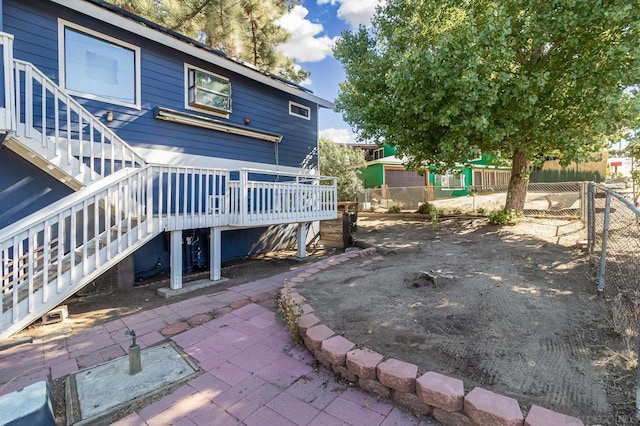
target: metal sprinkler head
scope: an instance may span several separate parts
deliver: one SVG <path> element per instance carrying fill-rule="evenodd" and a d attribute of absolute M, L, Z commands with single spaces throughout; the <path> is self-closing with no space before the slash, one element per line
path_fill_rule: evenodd
<path fill-rule="evenodd" d="M 136 335 L 135 330 L 128 330 L 128 328 L 125 332 L 125 335 L 130 335 L 132 338 L 132 344 L 129 346 L 132 347 L 137 346 L 136 339 Z"/>

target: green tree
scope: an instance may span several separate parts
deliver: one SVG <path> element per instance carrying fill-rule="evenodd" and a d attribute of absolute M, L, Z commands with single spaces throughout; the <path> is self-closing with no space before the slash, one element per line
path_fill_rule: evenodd
<path fill-rule="evenodd" d="M 273 23 L 302 0 L 117 0 L 108 0 L 112 3 L 161 25 L 198 40 L 255 66 L 296 82 L 304 81 L 310 74 L 295 65 L 294 61 L 277 50 L 277 46 L 289 40 L 291 33 Z"/>
<path fill-rule="evenodd" d="M 352 201 L 356 200 L 358 193 L 362 192 L 364 188 L 362 181 L 359 176 L 359 172 L 366 167 L 365 152 L 359 149 L 355 149 L 346 145 L 341 145 L 321 136 L 319 143 L 319 151 L 320 173 L 325 176 L 333 176 L 337 178 L 337 187 L 338 201 Z"/>
<path fill-rule="evenodd" d="M 476 157 L 479 150 L 498 159 L 511 159 L 512 172 L 505 209 L 522 213 L 531 162 L 554 154 L 567 163 L 604 150 L 608 136 L 625 126 L 633 127 L 638 118 L 637 84 L 640 78 L 640 0 L 432 0 L 388 0 L 373 19 L 373 28 L 345 32 L 333 51 L 346 70 L 346 81 L 342 83 L 336 104 L 346 120 L 366 139 L 389 141 L 398 147 L 398 155 L 409 158 L 408 165 L 417 168 L 425 162 L 439 169 L 449 169 L 455 164 Z"/>
<path fill-rule="evenodd" d="M 629 142 L 627 146 L 620 152 L 621 156 L 626 156 L 631 158 L 631 178 L 633 198 L 634 205 L 638 206 L 639 204 L 640 192 L 639 194 L 640 186 L 640 172 L 637 168 L 640 163 L 640 133 L 634 131 L 628 132 L 627 139 Z"/>

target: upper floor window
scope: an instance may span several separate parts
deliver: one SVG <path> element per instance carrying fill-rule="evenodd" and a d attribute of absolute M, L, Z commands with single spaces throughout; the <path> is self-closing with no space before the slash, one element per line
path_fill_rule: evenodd
<path fill-rule="evenodd" d="M 227 117 L 232 110 L 231 89 L 231 83 L 229 79 L 185 64 L 187 76 L 187 106 L 196 109 L 205 109 L 222 115 Z"/>
<path fill-rule="evenodd" d="M 92 99 L 96 99 L 115 104 L 140 108 L 140 49 L 132 45 L 63 20 L 59 20 L 59 48 L 60 80 L 61 86 L 76 95 Z"/>
<path fill-rule="evenodd" d="M 290 101 L 289 104 L 289 111 L 290 115 L 291 115 L 309 120 L 310 120 L 311 115 L 311 111 L 309 107 Z"/>

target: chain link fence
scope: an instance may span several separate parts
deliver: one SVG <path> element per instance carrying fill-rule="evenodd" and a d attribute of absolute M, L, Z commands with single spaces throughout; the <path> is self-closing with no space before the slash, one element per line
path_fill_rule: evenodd
<path fill-rule="evenodd" d="M 612 296 L 631 291 L 640 293 L 640 211 L 631 201 L 632 193 L 613 190 L 601 185 L 590 183 L 588 189 L 588 222 L 589 250 L 594 264 L 598 265 L 598 290 Z"/>
<path fill-rule="evenodd" d="M 633 203 L 633 193 L 621 188 L 615 190 L 599 184 L 589 183 L 587 190 L 587 221 L 589 253 L 597 275 L 598 291 L 611 301 L 611 319 L 614 330 L 621 336 L 629 352 L 628 361 L 636 361 L 636 419 L 640 420 L 640 371 L 637 367 L 640 322 L 640 211 Z"/>
<path fill-rule="evenodd" d="M 362 210 L 369 211 L 385 211 L 391 208 L 397 208 L 408 211 L 416 211 L 422 203 L 427 202 L 444 214 L 451 213 L 459 214 L 486 213 L 503 208 L 506 200 L 507 184 L 496 186 L 476 186 L 443 188 L 430 186 L 410 187 L 400 187 L 367 189 L 359 194 L 358 201 Z M 524 211 L 525 215 L 568 216 L 585 217 L 585 202 L 586 184 L 579 182 L 565 182 L 561 183 L 529 183 Z"/>

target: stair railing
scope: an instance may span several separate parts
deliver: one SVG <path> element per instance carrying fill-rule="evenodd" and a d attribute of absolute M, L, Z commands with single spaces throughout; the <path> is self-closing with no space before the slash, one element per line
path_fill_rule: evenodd
<path fill-rule="evenodd" d="M 91 173 L 91 181 L 106 176 L 120 169 L 131 167 L 142 167 L 146 161 L 108 127 L 44 74 L 30 63 L 13 59 L 15 94 L 15 114 L 17 125 L 15 130 L 18 136 L 37 139 L 50 156 L 66 155 L 66 165 L 71 166 L 75 158 L 86 166 Z"/>
<path fill-rule="evenodd" d="M 21 329 L 53 308 L 162 231 L 222 226 L 228 224 L 227 194 L 228 171 L 186 167 L 169 167 L 148 165 L 142 168 L 121 170 L 93 184 L 74 193 L 38 212 L 24 218 L 0 231 L 0 339 Z"/>
<path fill-rule="evenodd" d="M 14 98 L 15 85 L 13 83 L 13 42 L 14 38 L 12 34 L 0 32 L 0 43 L 2 47 L 2 60 L 3 68 L 2 77 L 5 90 L 1 92 L 3 97 L 2 102 L 2 107 L 0 107 L 0 122 L 1 130 L 5 132 L 16 130 L 15 115 L 13 112 L 12 101 Z"/>

